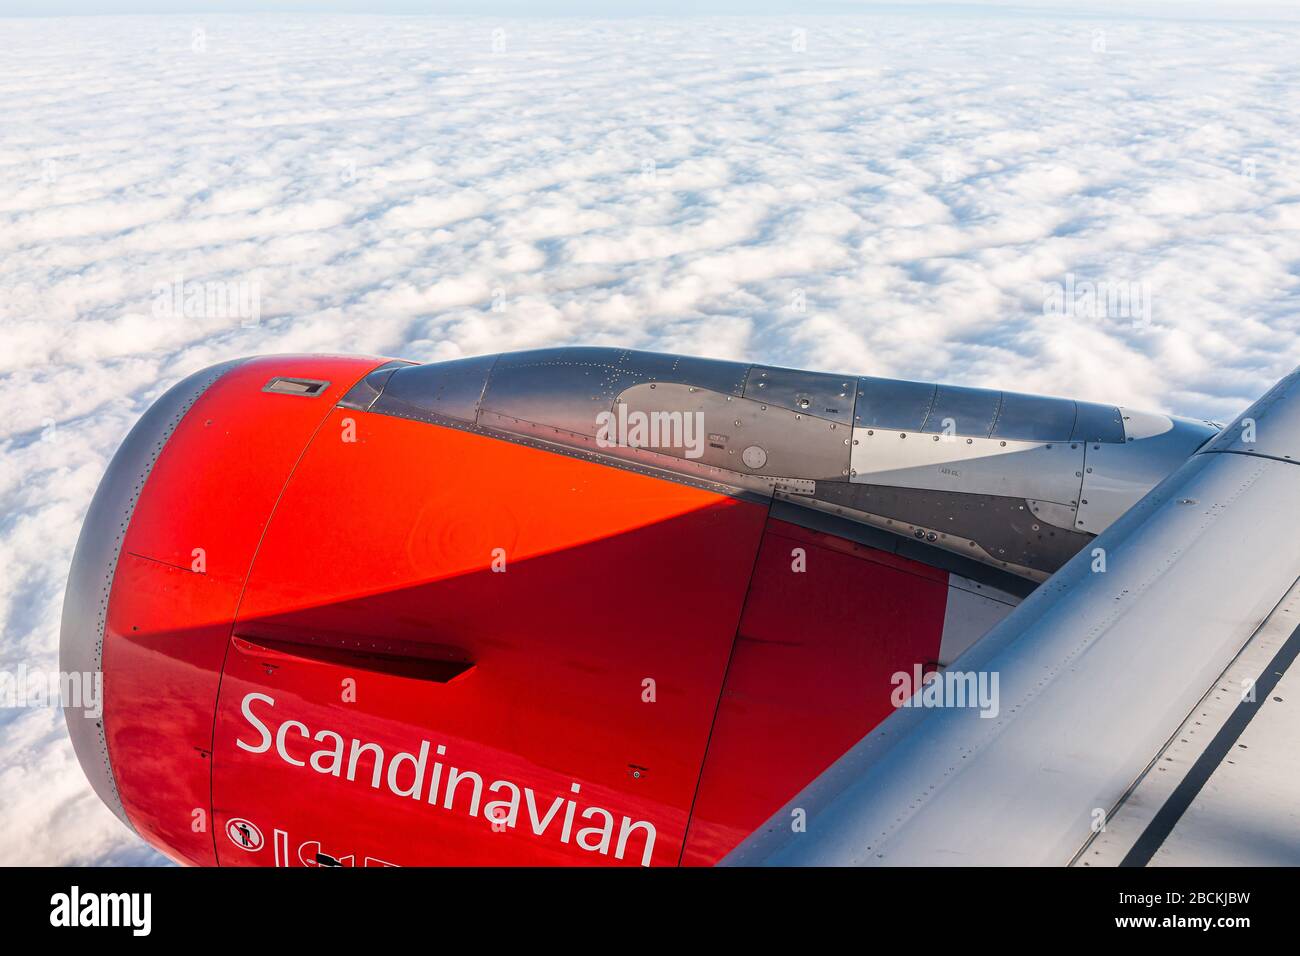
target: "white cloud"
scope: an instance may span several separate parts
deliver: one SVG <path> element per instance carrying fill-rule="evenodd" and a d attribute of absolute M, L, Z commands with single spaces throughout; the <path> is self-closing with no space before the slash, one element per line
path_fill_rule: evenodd
<path fill-rule="evenodd" d="M 237 355 L 290 350 L 351 351 L 433 360 L 514 347 L 593 342 L 1037 391 L 1227 418 L 1300 361 L 1300 73 L 1300 26 L 975 17 L 822 19 L 799 17 L 741 20 L 505 21 L 504 50 L 493 52 L 495 20 L 229 17 L 0 21 L 0 408 L 0 667 L 53 665 L 64 578 L 80 519 L 104 465 L 133 421 L 166 384 L 199 367 Z M 89 792 L 54 713 L 0 711 L 0 862 L 151 859 Z M 1096 282 L 1150 283 L 1153 322 L 1043 314 L 1044 285 L 1069 275 Z M 262 320 L 251 329 L 226 316 L 156 318 L 153 288 L 175 278 L 258 284 Z M 806 29 L 806 52 L 792 46 L 792 28 Z"/>

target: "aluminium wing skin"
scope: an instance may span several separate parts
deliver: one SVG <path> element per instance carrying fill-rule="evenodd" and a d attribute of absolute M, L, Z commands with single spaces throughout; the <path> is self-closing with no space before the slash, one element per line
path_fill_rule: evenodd
<path fill-rule="evenodd" d="M 997 716 L 972 707 L 901 707 L 783 807 L 722 862 L 731 865 L 1053 865 L 1147 863 L 1188 807 L 1204 799 L 1239 808 L 1252 805 L 1241 782 L 1226 778 L 1229 794 L 1201 789 L 1233 762 L 1227 753 L 1256 714 L 1257 737 L 1276 744 L 1293 736 L 1276 725 L 1295 714 L 1275 687 L 1290 676 L 1300 613 L 1300 376 L 1298 369 L 1278 384 L 1065 565 L 989 634 L 950 665 L 948 673 L 997 676 Z M 1293 774 L 1272 781 L 1277 829 L 1294 822 L 1300 780 Z M 1297 862 L 1300 848 L 1293 832 L 1256 833 L 1256 844 L 1273 848 L 1267 862 Z M 1262 766 L 1280 763 L 1255 753 Z M 1198 862 L 1219 862 L 1203 852 Z"/>

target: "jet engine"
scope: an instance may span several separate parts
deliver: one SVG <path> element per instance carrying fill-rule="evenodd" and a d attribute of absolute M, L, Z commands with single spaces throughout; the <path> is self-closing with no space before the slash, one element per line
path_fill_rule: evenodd
<path fill-rule="evenodd" d="M 62 620 L 61 669 L 104 676 L 103 714 L 69 703 L 66 719 L 79 760 L 100 798 L 135 832 L 176 861 L 202 865 L 713 864 L 893 711 L 900 684 L 945 666 L 1217 432 L 1217 425 L 1089 402 L 609 348 L 555 348 L 423 364 L 343 356 L 274 356 L 227 362 L 194 374 L 162 395 L 124 440 L 91 503 L 72 563 Z"/>

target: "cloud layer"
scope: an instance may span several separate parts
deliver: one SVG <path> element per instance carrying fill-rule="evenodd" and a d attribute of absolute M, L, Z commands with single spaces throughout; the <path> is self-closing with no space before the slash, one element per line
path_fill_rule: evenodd
<path fill-rule="evenodd" d="M 545 21 L 236 17 L 0 21 L 0 408 L 0 669 L 54 666 L 63 583 L 81 517 L 110 454 L 147 404 L 184 373 L 231 356 L 278 351 L 358 351 L 426 360 L 561 343 L 616 344 L 826 369 L 1012 388 L 1228 418 L 1300 361 L 1300 64 L 1300 26 L 914 17 L 840 19 Z M 101 807 L 84 782 L 55 710 L 0 710 L 0 863 L 155 860 Z M 1151 305 L 1144 319 L 1114 308 L 1044 309 L 1048 290 L 1070 280 L 1132 291 Z M 169 310 L 163 289 L 178 281 L 256 297 L 256 322 L 226 305 Z"/>

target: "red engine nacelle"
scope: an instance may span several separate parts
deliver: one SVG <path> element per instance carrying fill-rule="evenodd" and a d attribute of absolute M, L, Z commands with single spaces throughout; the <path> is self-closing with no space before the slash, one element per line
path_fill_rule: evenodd
<path fill-rule="evenodd" d="M 386 414 L 339 402 L 383 361 L 350 357 L 275 356 L 231 363 L 191 376 L 160 399 L 122 445 L 91 507 L 70 576 L 62 639 L 63 669 L 105 674 L 103 719 L 67 709 L 78 756 L 101 798 L 150 844 L 184 863 L 233 865 L 708 864 L 718 859 L 890 712 L 891 675 L 938 660 L 949 589 L 947 570 L 771 515 L 771 500 L 436 421 Z"/>

